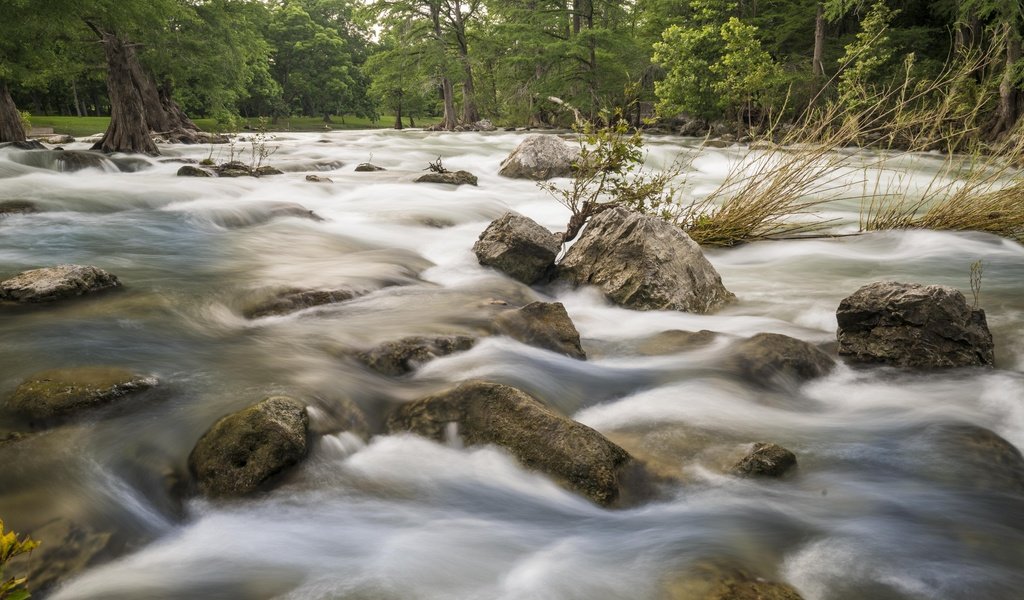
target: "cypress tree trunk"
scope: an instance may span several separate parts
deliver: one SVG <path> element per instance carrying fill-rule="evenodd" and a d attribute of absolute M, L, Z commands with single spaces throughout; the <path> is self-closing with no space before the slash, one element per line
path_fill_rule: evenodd
<path fill-rule="evenodd" d="M 395 120 L 394 129 L 399 130 L 403 130 L 402 117 L 402 105 L 401 96 L 399 96 L 398 101 L 396 107 L 396 115 Z"/>
<path fill-rule="evenodd" d="M 153 132 L 168 132 L 175 128 L 170 117 L 163 108 L 157 88 L 151 77 L 146 74 L 133 49 L 129 48 L 127 55 L 132 81 L 142 100 L 147 128 Z"/>
<path fill-rule="evenodd" d="M 132 70 L 133 49 L 114 33 L 96 31 L 100 34 L 108 65 L 107 84 L 111 107 L 111 122 L 103 138 L 92 148 L 108 152 L 121 152 L 142 153 L 157 155 L 159 152 L 149 133 L 146 116 L 146 109 L 143 97 L 135 83 Z"/>
<path fill-rule="evenodd" d="M 1004 32 L 1007 37 L 1006 42 L 1006 61 L 1004 73 L 999 88 L 1000 98 L 997 123 L 992 132 L 992 137 L 997 137 L 1013 128 L 1017 119 L 1017 91 L 1013 84 L 1013 68 L 1021 54 L 1021 41 L 1012 29 L 1010 23 L 1005 23 Z"/>
<path fill-rule="evenodd" d="M 813 53 L 812 64 L 812 71 L 814 76 L 820 78 L 824 76 L 823 57 L 825 34 L 824 3 L 819 2 L 816 15 Z"/>
<path fill-rule="evenodd" d="M 26 134 L 21 122 L 20 114 L 11 96 L 6 82 L 0 80 L 0 142 L 13 142 L 26 140 Z"/>
<path fill-rule="evenodd" d="M 442 77 L 442 89 L 444 104 L 444 118 L 440 128 L 450 131 L 455 129 L 456 123 L 453 87 L 449 77 Z"/>
<path fill-rule="evenodd" d="M 191 131 L 201 131 L 198 127 L 187 115 L 173 99 L 172 89 L 169 81 L 165 81 L 158 91 L 161 106 L 168 117 L 174 129 L 181 129 Z"/>

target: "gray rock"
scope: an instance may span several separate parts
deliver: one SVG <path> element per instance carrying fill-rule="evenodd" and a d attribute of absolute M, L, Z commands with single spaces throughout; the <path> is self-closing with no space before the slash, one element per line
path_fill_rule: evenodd
<path fill-rule="evenodd" d="M 333 183 L 333 180 L 328 177 L 312 174 L 305 176 L 305 180 L 309 182 L 318 183 Z"/>
<path fill-rule="evenodd" d="M 486 119 L 481 120 L 476 122 L 471 125 L 471 129 L 476 131 L 485 132 L 491 132 L 496 130 L 496 128 L 490 120 Z"/>
<path fill-rule="evenodd" d="M 438 441 L 444 441 L 452 423 L 456 424 L 458 435 L 466 445 L 494 444 L 505 448 L 525 466 L 547 474 L 568 489 L 580 493 L 600 505 L 607 506 L 623 500 L 631 493 L 627 488 L 637 477 L 637 469 L 643 469 L 628 453 L 591 428 L 557 414 L 537 400 L 521 391 L 505 385 L 474 381 L 398 407 L 388 418 L 387 427 L 390 432 L 410 431 Z"/>
<path fill-rule="evenodd" d="M 973 490 L 989 490 L 1024 495 L 1024 456 L 1014 445 L 991 430 L 969 423 L 953 422 L 930 425 L 915 441 L 925 447 L 912 447 L 911 451 L 919 454 L 925 473 L 956 487 Z"/>
<path fill-rule="evenodd" d="M 190 454 L 188 461 L 189 469 L 201 492 L 209 497 L 238 497 L 253 493 L 269 485 L 273 478 L 303 460 L 307 455 L 309 443 L 309 419 L 305 406 L 297 400 L 282 396 L 267 398 L 253 406 L 221 418 L 200 438 Z"/>
<path fill-rule="evenodd" d="M 13 392 L 6 404 L 7 410 L 21 418 L 28 420 L 35 427 L 45 427 L 92 409 L 110 404 L 128 395 L 149 389 L 158 383 L 155 377 L 137 374 L 121 368 L 105 367 L 80 367 L 43 371 L 28 378 Z"/>
<path fill-rule="evenodd" d="M 252 319 L 276 315 L 281 315 L 312 307 L 347 301 L 359 295 L 353 290 L 346 289 L 336 290 L 306 290 L 291 288 L 280 292 L 273 297 L 253 304 L 243 309 L 242 313 L 247 319 Z"/>
<path fill-rule="evenodd" d="M 387 342 L 369 350 L 356 353 L 355 357 L 370 368 L 384 375 L 393 376 L 400 376 L 411 372 L 423 364 L 436 358 L 472 349 L 477 339 L 466 336 L 443 336 L 433 337 L 413 336 L 394 341 Z"/>
<path fill-rule="evenodd" d="M 567 177 L 572 175 L 574 162 L 579 157 L 579 149 L 566 143 L 557 136 L 534 134 L 526 137 L 501 164 L 499 174 L 506 177 L 536 180 L 545 180 L 557 177 Z"/>
<path fill-rule="evenodd" d="M 713 312 L 736 297 L 723 286 L 720 276 L 703 254 L 699 246 L 678 228 L 658 218 L 629 211 L 619 206 L 604 211 L 592 218 L 577 242 L 571 247 L 557 267 L 556 277 L 577 286 L 596 285 L 612 301 L 625 307 L 641 310 L 676 310 L 703 314 Z"/>
<path fill-rule="evenodd" d="M 355 167 L 354 171 L 359 172 L 372 172 L 385 171 L 386 169 L 382 167 L 369 163 L 364 162 L 359 164 Z"/>
<path fill-rule="evenodd" d="M 68 144 L 76 142 L 74 136 L 63 134 L 56 134 L 54 135 L 46 136 L 37 138 L 38 140 L 47 144 L 55 145 Z"/>
<path fill-rule="evenodd" d="M 839 354 L 858 361 L 884 363 L 903 367 L 936 368 L 992 365 L 994 361 L 994 345 L 983 310 L 970 308 L 961 292 L 948 286 L 877 282 L 863 287 L 842 301 L 837 309 Z"/>
<path fill-rule="evenodd" d="M 733 468 L 733 474 L 744 477 L 757 476 L 780 477 L 796 465 L 796 456 L 790 451 L 773 443 L 759 442 L 754 444 L 750 452 L 739 461 Z"/>
<path fill-rule="evenodd" d="M 186 177 L 214 177 L 213 173 L 198 167 L 190 165 L 186 165 L 181 167 L 180 167 L 176 174 L 177 176 Z"/>
<path fill-rule="evenodd" d="M 679 330 L 667 330 L 641 340 L 636 347 L 636 352 L 645 356 L 657 356 L 682 352 L 692 350 L 710 344 L 718 337 L 718 333 L 707 330 L 702 330 L 695 332 Z"/>
<path fill-rule="evenodd" d="M 585 361 L 586 355 L 581 346 L 579 334 L 562 303 L 534 302 L 521 308 L 504 311 L 495 318 L 494 325 L 496 331 L 500 334 L 506 335 L 525 344 L 549 350 Z"/>
<path fill-rule="evenodd" d="M 94 266 L 63 264 L 55 266 L 26 271 L 0 282 L 0 299 L 22 303 L 33 303 L 48 302 L 96 292 L 120 286 L 118 277 Z"/>
<path fill-rule="evenodd" d="M 461 170 L 460 171 L 439 173 L 433 172 L 425 174 L 416 179 L 415 182 L 420 183 L 437 183 L 455 185 L 457 186 L 466 184 L 476 186 L 477 184 L 477 177 L 467 171 Z"/>
<path fill-rule="evenodd" d="M 284 172 L 272 166 L 264 165 L 259 167 L 253 172 L 255 176 L 259 177 L 263 176 L 280 175 Z"/>
<path fill-rule="evenodd" d="M 480 264 L 492 267 L 528 285 L 535 283 L 545 278 L 551 271 L 561 246 L 560 238 L 531 219 L 514 213 L 509 212 L 492 222 L 481 234 L 473 248 Z"/>
<path fill-rule="evenodd" d="M 826 375 L 831 372 L 836 362 L 829 356 L 811 344 L 785 335 L 770 333 L 761 333 L 735 344 L 733 355 L 727 363 L 750 380 L 761 385 L 768 385 L 773 383 L 802 382 Z"/>
<path fill-rule="evenodd" d="M 28 214 L 40 212 L 38 207 L 34 202 L 23 200 L 10 200 L 6 201 L 0 201 L 0 219 L 6 216 Z"/>

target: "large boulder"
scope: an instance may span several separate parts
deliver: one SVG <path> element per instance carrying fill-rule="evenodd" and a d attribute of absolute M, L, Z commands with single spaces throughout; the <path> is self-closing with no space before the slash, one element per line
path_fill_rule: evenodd
<path fill-rule="evenodd" d="M 579 157 L 579 149 L 566 143 L 555 135 L 545 135 L 535 134 L 526 137 L 501 164 L 499 174 L 505 177 L 538 180 L 545 180 L 557 177 L 567 177 L 572 175 L 574 161 Z"/>
<path fill-rule="evenodd" d="M 158 382 L 155 377 L 137 374 L 124 369 L 112 367 L 78 367 L 45 371 L 34 374 L 19 385 L 7 401 L 6 407 L 12 413 L 31 422 L 35 426 L 44 426 L 67 418 L 87 410 L 110 404 L 121 398 L 153 387 Z"/>
<path fill-rule="evenodd" d="M 97 267 L 71 264 L 62 264 L 55 266 L 26 271 L 0 282 L 0 299 L 22 303 L 33 303 L 48 302 L 73 297 L 117 287 L 121 285 L 117 277 Z"/>
<path fill-rule="evenodd" d="M 278 396 L 267 398 L 253 406 L 221 418 L 198 440 L 188 459 L 189 469 L 201 492 L 209 497 L 238 497 L 252 493 L 264 487 L 276 476 L 298 463 L 307 456 L 309 444 L 309 418 L 304 404 L 289 397 Z"/>
<path fill-rule="evenodd" d="M 858 361 L 885 363 L 902 367 L 935 368 L 992 365 L 994 361 L 994 345 L 983 310 L 971 308 L 961 292 L 948 286 L 913 284 L 890 282 L 875 282 L 861 288 L 841 302 L 837 310 L 839 354 Z"/>
<path fill-rule="evenodd" d="M 478 178 L 468 171 L 461 170 L 457 171 L 437 172 L 432 172 L 425 174 L 413 181 L 417 183 L 437 183 L 453 185 L 457 186 L 462 185 L 468 185 L 477 186 Z"/>
<path fill-rule="evenodd" d="M 797 460 L 795 454 L 787 449 L 774 443 L 759 442 L 754 444 L 749 452 L 735 464 L 732 470 L 733 474 L 743 477 L 760 476 L 779 477 L 797 465 Z"/>
<path fill-rule="evenodd" d="M 384 343 L 372 349 L 356 353 L 355 357 L 368 367 L 381 374 L 391 376 L 400 376 L 411 372 L 423 364 L 436 358 L 471 349 L 476 342 L 474 337 L 453 335 L 433 337 L 414 336 Z"/>
<path fill-rule="evenodd" d="M 535 283 L 543 279 L 552 269 L 561 245 L 559 237 L 531 219 L 514 213 L 509 212 L 494 221 L 482 232 L 473 249 L 481 265 L 490 266 L 528 285 Z"/>
<path fill-rule="evenodd" d="M 546 473 L 566 488 L 579 493 L 604 506 L 615 504 L 629 494 L 628 487 L 642 467 L 625 451 L 591 428 L 557 414 L 536 399 L 515 388 L 493 383 L 474 381 L 398 407 L 388 418 L 387 426 L 390 433 L 409 431 L 439 441 L 445 441 L 452 423 L 456 424 L 458 435 L 466 445 L 492 444 L 503 447 L 527 467 Z"/>
<path fill-rule="evenodd" d="M 604 211 L 592 218 L 580 238 L 566 254 L 556 270 L 556 277 L 578 286 L 593 285 L 601 289 L 610 300 L 625 307 L 641 310 L 676 310 L 703 314 L 712 312 L 736 297 L 723 286 L 720 276 L 693 240 L 678 228 L 656 217 L 629 211 L 621 207 L 615 207 Z"/>
<path fill-rule="evenodd" d="M 497 333 L 510 337 L 525 344 L 552 351 L 585 361 L 586 355 L 581 346 L 579 334 L 562 303 L 533 302 L 521 308 L 504 311 L 495 318 L 494 327 Z"/>
<path fill-rule="evenodd" d="M 760 385 L 767 386 L 773 383 L 802 382 L 826 375 L 835 367 L 835 360 L 811 344 L 785 335 L 772 333 L 761 333 L 736 344 L 729 364 L 747 378 Z"/>

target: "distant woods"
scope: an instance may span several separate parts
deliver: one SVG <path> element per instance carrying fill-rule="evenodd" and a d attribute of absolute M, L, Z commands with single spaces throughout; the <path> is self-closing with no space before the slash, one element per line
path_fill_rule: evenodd
<path fill-rule="evenodd" d="M 327 122 L 349 115 L 377 119 L 386 114 L 393 127 L 414 126 L 417 118 L 433 117 L 442 129 L 471 128 L 481 119 L 512 126 L 569 126 L 579 118 L 599 122 L 620 108 L 633 126 L 657 116 L 663 125 L 700 134 L 712 126 L 743 132 L 798 122 L 819 110 L 860 115 L 865 135 L 959 136 L 956 140 L 996 140 L 1019 128 L 1024 108 L 1024 7 L 1016 0 L 794 0 L 787 2 L 707 0 L 373 0 L 46 0 L 6 0 L 0 51 L 0 142 L 25 138 L 20 113 L 112 116 L 102 149 L 154 152 L 148 133 L 161 132 L 185 140 L 195 128 L 188 116 L 213 118 L 228 130 L 242 117 L 315 116 Z M 938 121 L 919 118 L 928 111 L 941 115 Z"/>

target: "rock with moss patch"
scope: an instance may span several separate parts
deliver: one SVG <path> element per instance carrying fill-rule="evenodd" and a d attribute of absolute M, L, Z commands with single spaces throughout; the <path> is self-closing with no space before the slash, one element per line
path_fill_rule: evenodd
<path fill-rule="evenodd" d="M 189 470 L 202 494 L 212 497 L 241 497 L 267 487 L 275 477 L 302 461 L 308 453 L 309 441 L 309 418 L 304 404 L 292 398 L 277 396 L 268 398 L 246 409 L 226 416 L 217 421 L 197 442 L 188 459 Z"/>
<path fill-rule="evenodd" d="M 839 354 L 857 361 L 883 363 L 904 367 L 925 368 L 942 368 L 972 366 L 991 366 L 994 362 L 994 345 L 983 310 L 971 308 L 961 292 L 948 286 L 912 284 L 889 282 L 875 282 L 861 288 L 841 302 L 837 310 Z"/>
<path fill-rule="evenodd" d="M 533 284 L 545 278 L 551 271 L 561 246 L 560 238 L 531 219 L 514 213 L 508 212 L 488 225 L 474 245 L 473 250 L 481 265 L 492 267 L 527 285 Z"/>
<path fill-rule="evenodd" d="M 525 344 L 559 353 L 577 359 L 586 360 L 586 355 L 581 345 L 579 334 L 562 303 L 533 302 L 521 308 L 504 311 L 495 318 L 494 327 L 498 333 L 512 338 Z"/>
<path fill-rule="evenodd" d="M 517 389 L 502 384 L 474 381 L 398 407 L 388 418 L 387 427 L 391 433 L 409 431 L 442 442 L 453 431 L 450 425 L 466 445 L 494 444 L 507 450 L 525 466 L 547 474 L 563 486 L 587 497 L 599 505 L 605 506 L 629 502 L 645 480 L 645 470 L 628 453 L 591 428 L 556 413 L 536 399 Z"/>
<path fill-rule="evenodd" d="M 435 337 L 415 336 L 387 342 L 369 350 L 356 353 L 355 357 L 365 365 L 381 374 L 391 376 L 400 376 L 411 372 L 423 364 L 439 357 L 469 350 L 475 345 L 477 339 L 467 336 L 453 335 Z"/>
<path fill-rule="evenodd" d="M 478 178 L 468 171 L 461 170 L 452 172 L 432 172 L 422 175 L 414 181 L 420 183 L 433 183 L 448 184 L 457 186 L 464 185 L 468 185 L 477 186 Z"/>
<path fill-rule="evenodd" d="M 36 427 L 46 426 L 79 414 L 85 411 L 110 404 L 124 397 L 150 388 L 157 384 L 156 377 L 141 375 L 121 368 L 111 367 L 78 367 L 44 371 L 31 376 L 18 387 L 7 401 L 7 409 L 14 414 L 29 421 Z"/>
<path fill-rule="evenodd" d="M 557 278 L 576 286 L 593 285 L 600 289 L 608 299 L 624 307 L 640 310 L 675 310 L 703 314 L 713 312 L 736 297 L 724 287 L 719 274 L 705 257 L 697 244 L 678 228 L 659 218 L 630 211 L 620 206 L 604 211 L 592 218 L 578 240 L 566 254 L 557 267 Z"/>
<path fill-rule="evenodd" d="M 780 477 L 796 466 L 797 462 L 795 454 L 785 448 L 773 443 L 759 442 L 754 444 L 749 452 L 732 469 L 733 474 L 743 477 L 759 476 Z"/>
<path fill-rule="evenodd" d="M 49 302 L 93 293 L 117 287 L 121 285 L 117 277 L 107 271 L 93 266 L 62 264 L 55 266 L 26 271 L 0 282 L 0 299 L 21 303 L 34 303 Z"/>
<path fill-rule="evenodd" d="M 760 333 L 736 344 L 733 349 L 733 354 L 726 364 L 756 384 L 764 386 L 781 383 L 800 383 L 826 375 L 834 369 L 835 361 L 829 356 L 810 343 L 786 335 L 771 333 Z"/>

